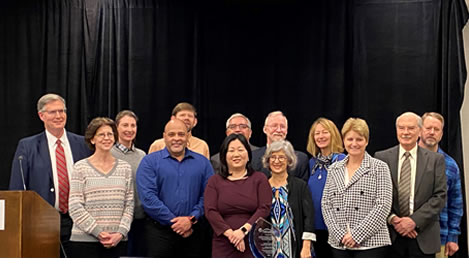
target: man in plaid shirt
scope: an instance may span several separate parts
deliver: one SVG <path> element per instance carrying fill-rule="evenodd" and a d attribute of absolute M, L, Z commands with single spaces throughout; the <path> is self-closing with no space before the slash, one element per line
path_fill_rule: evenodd
<path fill-rule="evenodd" d="M 460 222 L 463 215 L 463 202 L 461 190 L 460 173 L 459 168 L 455 160 L 443 151 L 438 145 L 442 138 L 444 123 L 444 118 L 439 114 L 434 112 L 424 113 L 422 117 L 423 123 L 423 129 L 421 132 L 421 137 L 419 143 L 420 146 L 429 150 L 443 154 L 445 159 L 447 182 L 447 201 L 440 215 L 440 229 L 441 243 L 442 247 L 440 252 L 436 254 L 436 257 L 446 257 L 451 256 L 459 249 L 458 242 L 458 235 L 460 235 Z"/>

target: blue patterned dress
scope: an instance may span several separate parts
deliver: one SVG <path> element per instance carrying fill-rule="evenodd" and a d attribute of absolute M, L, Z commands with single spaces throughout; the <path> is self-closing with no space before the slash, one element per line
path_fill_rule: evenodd
<path fill-rule="evenodd" d="M 272 225 L 277 228 L 278 228 L 281 234 L 277 237 L 276 250 L 274 254 L 273 258 L 293 258 L 293 246 L 295 242 L 295 237 L 293 225 L 293 216 L 290 208 L 288 204 L 288 191 L 286 185 L 278 188 L 272 187 L 272 192 L 273 196 L 272 198 L 271 219 Z M 278 190 L 278 199 L 275 195 Z"/>

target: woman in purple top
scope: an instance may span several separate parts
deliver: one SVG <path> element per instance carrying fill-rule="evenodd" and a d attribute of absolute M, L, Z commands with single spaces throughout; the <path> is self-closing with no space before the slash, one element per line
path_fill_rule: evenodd
<path fill-rule="evenodd" d="M 328 243 L 328 231 L 324 221 L 321 209 L 321 199 L 323 195 L 323 190 L 326 182 L 329 166 L 333 163 L 344 159 L 345 155 L 342 153 L 344 150 L 341 136 L 336 126 L 331 120 L 320 117 L 312 124 L 309 134 L 307 150 L 312 156 L 309 162 L 310 172 L 310 176 L 307 181 L 312 197 L 315 213 L 314 217 L 315 225 L 316 241 L 314 247 L 317 258 L 332 257 L 331 248 Z"/>
<path fill-rule="evenodd" d="M 247 140 L 243 135 L 231 134 L 225 138 L 222 144 L 220 152 L 220 173 L 215 175 L 210 178 L 206 187 L 204 195 L 204 200 L 205 214 L 212 227 L 214 232 L 212 242 L 212 257 L 226 258 L 253 257 L 249 247 L 247 235 L 258 218 L 262 217 L 265 218 L 269 216 L 270 212 L 272 198 L 270 186 L 267 178 L 263 173 L 254 171 L 250 164 L 252 156 L 250 147 Z"/>

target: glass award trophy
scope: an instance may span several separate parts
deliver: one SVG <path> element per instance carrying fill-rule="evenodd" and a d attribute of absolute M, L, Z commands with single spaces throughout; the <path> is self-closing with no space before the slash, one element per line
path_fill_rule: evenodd
<path fill-rule="evenodd" d="M 277 246 L 279 243 L 278 239 L 280 239 L 281 234 L 279 229 L 266 220 L 260 216 L 255 223 L 249 235 L 249 245 L 251 250 L 254 257 L 259 258 L 273 258 L 277 250 Z"/>

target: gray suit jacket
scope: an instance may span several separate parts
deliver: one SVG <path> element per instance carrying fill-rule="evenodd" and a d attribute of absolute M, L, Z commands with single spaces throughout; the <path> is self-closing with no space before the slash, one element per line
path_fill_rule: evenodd
<path fill-rule="evenodd" d="M 415 181 L 413 214 L 409 217 L 416 223 L 417 239 L 418 245 L 423 253 L 428 254 L 436 253 L 440 251 L 440 236 L 439 215 L 445 204 L 446 196 L 446 187 L 445 164 L 443 155 L 418 147 L 417 152 L 417 165 Z M 377 152 L 376 151 L 375 158 L 382 160 L 388 164 L 391 171 L 393 186 L 393 200 L 392 213 L 401 217 L 399 208 L 398 195 L 398 177 L 399 145 L 386 150 Z M 398 234 L 391 225 L 390 227 L 391 237 L 393 242 Z"/>

